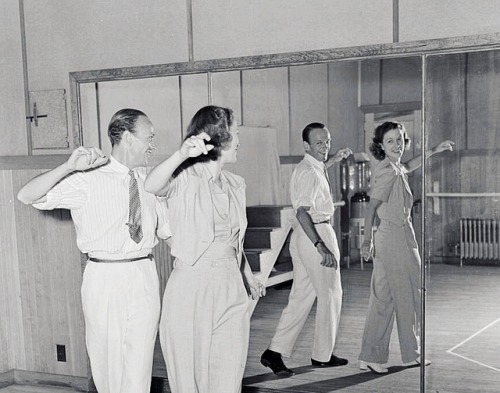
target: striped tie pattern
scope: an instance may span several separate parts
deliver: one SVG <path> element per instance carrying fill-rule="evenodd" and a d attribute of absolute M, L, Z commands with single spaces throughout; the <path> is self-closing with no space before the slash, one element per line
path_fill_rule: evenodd
<path fill-rule="evenodd" d="M 329 177 L 327 168 L 326 167 L 325 165 L 324 169 L 324 173 L 329 186 L 330 194 L 330 195 L 334 196 L 333 195 L 332 185 L 331 185 Z"/>
<path fill-rule="evenodd" d="M 130 169 L 129 174 L 131 178 L 129 188 L 129 220 L 128 224 L 130 236 L 133 241 L 137 243 L 141 241 L 143 236 L 141 222 L 141 205 L 138 188 L 138 184 L 133 171 Z"/>

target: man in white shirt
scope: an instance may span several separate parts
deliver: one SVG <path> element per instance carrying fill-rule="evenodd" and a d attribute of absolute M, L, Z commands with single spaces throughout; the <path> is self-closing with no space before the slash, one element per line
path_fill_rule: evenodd
<path fill-rule="evenodd" d="M 18 199 L 22 202 L 43 210 L 62 208 L 70 210 L 76 230 L 77 244 L 82 253 L 87 253 L 89 258 L 84 272 L 81 291 L 86 330 L 86 341 L 94 382 L 99 393 L 149 393 L 151 380 L 153 355 L 160 311 L 159 282 L 155 264 L 151 251 L 158 241 L 157 236 L 164 238 L 169 236 L 165 203 L 152 194 L 145 192 L 144 187 L 148 160 L 155 147 L 153 143 L 154 131 L 152 123 L 143 112 L 133 109 L 122 109 L 113 116 L 108 127 L 108 133 L 112 146 L 111 158 L 106 157 L 99 148 L 80 147 L 74 150 L 67 161 L 54 169 L 35 177 L 18 192 Z"/>
<path fill-rule="evenodd" d="M 339 266 L 340 254 L 336 236 L 331 221 L 334 211 L 334 206 L 331 193 L 331 186 L 328 178 L 327 167 L 352 153 L 349 148 L 341 149 L 328 161 L 331 139 L 330 133 L 323 123 L 310 123 L 301 133 L 306 154 L 293 172 L 290 185 L 291 199 L 298 223 L 294 228 L 290 244 L 290 253 L 292 257 L 294 277 L 288 304 L 282 314 L 269 348 L 261 355 L 261 363 L 272 370 L 277 376 L 288 377 L 294 375 L 293 371 L 285 366 L 281 356 L 290 357 L 294 346 L 314 303 L 317 297 L 317 306 L 314 339 L 311 361 L 312 365 L 320 367 L 332 367 L 346 365 L 348 361 L 333 355 L 340 315 L 342 300 L 342 291 Z"/>

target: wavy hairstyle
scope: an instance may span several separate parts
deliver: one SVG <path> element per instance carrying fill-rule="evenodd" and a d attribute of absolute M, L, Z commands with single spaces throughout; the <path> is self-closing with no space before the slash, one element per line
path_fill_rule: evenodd
<path fill-rule="evenodd" d="M 121 142 L 123 133 L 126 131 L 132 132 L 130 133 L 135 134 L 135 126 L 138 119 L 141 116 L 147 117 L 147 115 L 141 111 L 136 109 L 125 108 L 120 110 L 113 115 L 108 126 L 108 136 L 112 146 L 118 145 Z"/>
<path fill-rule="evenodd" d="M 382 148 L 383 138 L 386 133 L 394 129 L 398 129 L 403 131 L 403 136 L 405 144 L 405 150 L 409 149 L 411 141 L 407 134 L 406 130 L 403 124 L 399 122 L 395 121 L 389 121 L 385 122 L 377 127 L 374 132 L 374 136 L 372 139 L 372 143 L 370 146 L 370 150 L 373 155 L 376 159 L 380 161 L 386 158 L 386 154 Z"/>
<path fill-rule="evenodd" d="M 213 105 L 209 105 L 202 108 L 194 115 L 188 126 L 186 135 L 184 141 L 192 136 L 197 135 L 203 132 L 207 133 L 211 139 L 205 143 L 215 146 L 205 155 L 201 155 L 197 157 L 193 157 L 186 160 L 180 169 L 184 169 L 198 162 L 216 161 L 221 156 L 222 150 L 228 149 L 233 137 L 229 130 L 235 121 L 232 109 Z"/>

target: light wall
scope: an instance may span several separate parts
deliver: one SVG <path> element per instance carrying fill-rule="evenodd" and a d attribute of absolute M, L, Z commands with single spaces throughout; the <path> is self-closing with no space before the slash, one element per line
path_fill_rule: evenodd
<path fill-rule="evenodd" d="M 65 1 L 55 0 L 2 0 L 0 7 L 0 21 L 2 53 L 8 53 L 0 59 L 0 134 L 4 143 L 0 144 L 0 156 L 24 155 L 29 153 L 25 123 L 23 69 L 27 71 L 28 90 L 69 89 L 68 72 L 87 70 L 180 62 L 209 59 L 388 43 L 399 36 L 399 41 L 408 41 L 495 32 L 500 31 L 496 0 L 461 0 L 457 1 L 411 0 L 380 0 L 372 2 L 361 0 L 321 0 L 313 2 L 305 0 L 253 1 L 239 0 L 235 1 L 217 0 L 208 2 L 181 0 L 151 0 L 146 7 L 143 3 L 123 0 L 112 1 L 80 0 Z M 22 60 L 22 41 L 26 42 L 26 66 Z M 21 34 L 21 19 L 25 25 L 25 35 Z M 20 14 L 20 4 L 25 12 Z"/>
<path fill-rule="evenodd" d="M 498 1 L 493 0 L 399 0 L 399 38 L 401 42 L 420 40 L 492 33 L 500 31 L 499 6 Z"/>
<path fill-rule="evenodd" d="M 0 5 L 0 121 L 0 156 L 24 156 L 29 154 L 25 115 L 24 88 L 25 81 L 29 90 L 69 89 L 68 73 L 73 71 L 166 63 L 328 48 L 336 48 L 392 42 L 395 34 L 403 41 L 458 36 L 500 31 L 496 1 L 380 0 L 376 1 L 352 0 L 223 1 L 151 0 L 147 4 L 123 0 L 108 1 L 86 0 L 1 0 Z M 11 205 L 20 182 L 27 181 L 14 170 L 0 178 L 3 218 L 7 217 L 1 228 L 2 244 L 0 270 L 2 280 L 0 309 L 2 316 L 8 315 L 8 323 L 2 318 L 0 324 L 1 353 L 0 374 L 16 367 L 30 371 L 81 376 L 86 374 L 86 357 L 81 340 L 81 315 L 67 311 L 78 306 L 80 268 L 79 261 L 66 261 L 69 270 L 62 278 L 73 284 L 67 284 L 68 296 L 58 298 L 66 312 L 60 316 L 60 326 L 75 326 L 77 330 L 70 337 L 77 343 L 68 355 L 76 360 L 73 365 L 63 369 L 54 361 L 52 343 L 45 349 L 38 347 L 36 317 L 44 318 L 52 312 L 50 302 L 33 304 L 30 299 L 49 295 L 59 296 L 57 285 L 34 260 L 21 253 L 26 242 L 18 243 L 36 218 L 13 222 Z M 351 102 L 357 102 L 357 91 L 344 86 L 328 92 L 330 101 L 344 96 Z M 329 126 L 344 133 L 345 124 L 359 122 L 355 116 Z M 328 68 L 329 77 L 351 73 L 340 65 Z M 339 139 L 339 145 L 357 144 L 360 134 L 352 133 L 352 139 Z M 328 108 L 328 118 L 339 118 L 342 106 Z M 294 151 L 299 148 L 294 138 L 285 142 Z M 23 40 L 26 44 L 26 62 L 23 64 Z M 321 78 L 326 72 L 320 67 L 316 76 Z M 392 19 L 395 4 L 398 10 L 398 18 Z M 299 119 L 291 117 L 293 124 L 301 123 Z M 48 340 L 51 334 L 38 336 Z M 24 35 L 21 22 L 25 24 L 26 30 Z M 11 234 L 15 226 L 17 237 Z"/>

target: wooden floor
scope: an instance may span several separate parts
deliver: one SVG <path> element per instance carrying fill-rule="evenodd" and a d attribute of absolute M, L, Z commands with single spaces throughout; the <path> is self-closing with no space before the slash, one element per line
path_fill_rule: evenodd
<path fill-rule="evenodd" d="M 500 267 L 466 266 L 462 268 L 454 265 L 436 264 L 427 268 L 427 355 L 433 362 L 426 370 L 425 380 L 426 392 L 453 393 L 500 392 L 500 307 Z M 359 370 L 357 364 L 369 292 L 371 264 L 367 264 L 362 272 L 358 265 L 342 271 L 344 298 L 340 328 L 335 353 L 350 360 L 346 367 L 323 369 L 313 368 L 310 364 L 315 312 L 313 308 L 291 358 L 285 360 L 288 367 L 293 368 L 297 375 L 287 379 L 279 379 L 259 363 L 261 353 L 266 349 L 277 325 L 280 314 L 288 299 L 289 289 L 269 289 L 267 296 L 259 301 L 252 318 L 249 352 L 244 381 L 244 392 L 299 392 L 303 393 L 344 392 L 392 392 L 397 393 L 420 392 L 420 368 L 402 368 L 396 330 L 394 330 L 391 342 L 389 366 L 390 373 L 382 376 Z M 165 376 L 166 372 L 161 353 L 157 350 L 154 371 L 154 376 Z M 448 351 L 469 338 L 452 352 Z"/>
<path fill-rule="evenodd" d="M 426 368 L 425 380 L 426 392 L 439 393 L 500 393 L 500 267 L 478 266 L 465 266 L 461 268 L 455 265 L 435 264 L 427 268 L 427 357 L 433 361 L 432 365 Z M 249 353 L 245 375 L 243 392 L 292 392 L 297 393 L 354 392 L 383 392 L 406 393 L 420 391 L 420 368 L 402 368 L 401 363 L 397 335 L 394 330 L 391 345 L 389 367 L 390 373 L 382 376 L 359 370 L 356 366 L 369 293 L 370 264 L 362 272 L 358 265 L 342 271 L 344 298 L 340 328 L 335 353 L 350 360 L 350 364 L 344 367 L 325 369 L 313 368 L 310 364 L 310 355 L 314 322 L 314 308 L 298 341 L 292 357 L 286 360 L 287 366 L 294 369 L 297 375 L 287 379 L 279 379 L 259 363 L 260 354 L 266 349 L 273 334 L 281 311 L 286 304 L 290 288 L 268 289 L 268 295 L 259 302 L 252 317 Z M 69 393 L 68 390 L 13 386 L 0 389 L 0 393 Z M 165 377 L 166 373 L 159 345 L 155 353 L 153 376 Z"/>

